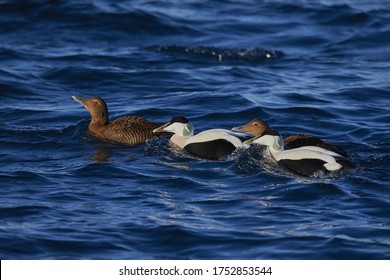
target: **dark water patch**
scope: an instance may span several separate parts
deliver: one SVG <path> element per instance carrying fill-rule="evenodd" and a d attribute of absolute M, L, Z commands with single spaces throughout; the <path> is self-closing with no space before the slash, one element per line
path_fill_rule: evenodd
<path fill-rule="evenodd" d="M 12 238 L 14 239 L 4 237 L 0 237 L 0 239 L 3 245 L 2 247 L 2 251 L 1 255 L 2 259 L 21 259 L 21 255 L 30 256 L 34 256 L 37 258 L 42 257 L 44 250 L 39 246 L 40 244 L 36 244 L 27 238 L 26 237 Z"/>
<path fill-rule="evenodd" d="M 0 90 L 2 93 L 2 102 L 3 100 L 5 106 L 7 106 L 7 104 L 12 104 L 12 101 L 19 100 L 24 100 L 27 96 L 31 95 L 31 92 L 23 86 L 19 85 L 12 84 L 8 82 L 7 84 L 0 83 Z M 2 107 L 0 112 L 5 111 Z"/>
<path fill-rule="evenodd" d="M 19 170 L 14 172 L 6 174 L 1 174 L 0 176 L 6 181 L 12 184 L 19 184 L 23 182 L 29 182 L 38 184 L 49 183 L 48 179 L 43 176 L 42 175 L 27 171 L 23 171 Z"/>
<path fill-rule="evenodd" d="M 291 202 L 293 201 L 297 203 L 308 201 L 312 202 L 316 200 L 331 199 L 336 199 L 345 193 L 345 191 L 339 189 L 337 185 L 332 184 L 328 183 L 314 183 L 314 179 L 310 180 L 306 179 L 307 184 L 312 181 L 310 185 L 306 184 L 303 185 L 293 186 L 288 189 L 283 191 L 283 200 L 289 201 L 291 198 Z"/>
<path fill-rule="evenodd" d="M 291 93 L 289 93 L 285 95 L 286 100 L 292 103 L 300 103 L 319 104 L 329 104 L 332 102 L 323 98 L 319 98 L 318 96 L 307 94 L 303 94 L 295 92 Z"/>
<path fill-rule="evenodd" d="M 62 15 L 65 13 L 60 13 L 60 10 L 63 9 L 67 12 L 76 11 L 82 11 L 85 9 L 93 14 L 95 12 L 97 12 L 93 3 L 78 3 L 76 6 L 74 1 L 70 1 L 67 3 L 57 2 L 49 3 L 45 3 L 45 1 L 36 0 L 32 1 L 23 2 L 15 1 L 6 1 L 1 4 L 2 10 L 6 13 L 11 13 L 9 14 L 18 13 L 21 15 L 30 16 L 28 15 L 46 18 L 52 16 L 52 18 L 56 18 L 56 16 Z M 56 12 L 57 10 L 58 14 L 52 14 Z M 65 8 L 68 7 L 68 9 Z"/>
<path fill-rule="evenodd" d="M 68 127 L 61 129 L 46 129 L 42 127 L 29 126 L 13 125 L 7 125 L 5 128 L 7 129 L 0 129 L 0 131 L 2 134 L 2 140 L 6 140 L 6 145 L 10 147 L 12 146 L 16 148 L 18 144 L 20 148 L 30 145 L 37 148 L 41 148 L 43 144 L 51 144 L 53 149 L 57 146 L 71 142 L 78 142 L 79 137 L 86 128 L 83 124 L 78 125 L 72 125 Z M 62 147 L 66 150 L 66 145 Z M 43 119 L 47 120 L 46 115 Z"/>
<path fill-rule="evenodd" d="M 116 73 L 112 71 L 108 72 L 107 70 L 103 69 L 94 69 L 79 67 L 76 68 L 72 67 L 68 67 L 60 69 L 52 69 L 42 77 L 45 79 L 52 80 L 57 80 L 65 84 L 77 83 L 79 88 L 84 87 L 89 87 L 91 83 L 97 85 L 106 86 L 113 85 L 117 80 L 121 80 L 124 74 L 125 73 Z"/>
<path fill-rule="evenodd" d="M 29 56 L 28 53 L 24 53 L 19 50 L 17 50 L 10 48 L 5 47 L 1 47 L 0 50 L 0 60 L 4 62 L 9 61 L 19 60 L 20 61 L 25 60 L 29 60 Z M 0 73 L 3 74 L 3 71 L 5 72 L 7 70 L 2 70 Z"/>
<path fill-rule="evenodd" d="M 336 74 L 329 72 L 331 73 L 322 74 L 316 77 L 317 78 L 321 80 L 327 80 L 332 81 L 336 80 L 340 81 L 344 81 L 347 83 L 353 83 L 361 81 L 367 78 L 362 75 L 360 75 L 357 73 L 344 73 Z"/>
<path fill-rule="evenodd" d="M 275 104 L 273 108 L 264 108 L 263 110 L 270 115 L 275 115 L 279 116 L 284 115 L 290 115 L 290 117 L 298 119 L 305 119 L 305 118 L 309 119 L 314 117 L 319 120 L 323 119 L 325 120 L 335 118 L 338 116 L 331 111 L 319 106 L 310 106 L 304 107 L 299 105 L 292 107 L 287 107 L 283 104 Z"/>
<path fill-rule="evenodd" d="M 16 240 L 2 239 L 4 245 L 3 249 L 2 258 L 9 259 L 21 259 L 18 256 L 22 255 L 26 256 L 29 255 L 39 259 L 49 259 L 51 258 L 48 252 L 53 251 L 61 252 L 56 259 L 89 259 L 89 256 L 95 256 L 94 259 L 103 259 L 102 257 L 98 257 L 98 252 L 102 252 L 111 253 L 123 249 L 122 247 L 114 245 L 108 241 L 102 240 L 70 240 L 67 238 L 63 240 L 54 238 L 49 238 L 37 236 L 32 236 L 29 238 L 20 238 Z M 84 254 L 81 254 L 74 253 L 81 248 Z M 19 246 L 24 243 L 27 246 Z M 27 257 L 22 259 L 28 259 Z"/>
<path fill-rule="evenodd" d="M 234 111 L 229 113 L 229 116 L 234 120 L 234 124 L 233 127 L 239 126 L 244 124 L 247 123 L 255 118 L 260 118 L 265 115 L 265 113 L 262 108 L 263 107 L 257 106 L 253 106 L 253 104 L 249 101 L 245 99 L 240 101 L 242 108 L 241 110 Z"/>
<path fill-rule="evenodd" d="M 350 259 L 354 260 L 361 259 L 386 259 L 388 258 L 387 254 L 383 251 L 379 253 L 374 258 L 371 252 L 377 250 L 377 248 L 383 248 L 385 251 L 387 247 L 388 249 L 388 245 L 376 244 L 375 242 L 367 244 L 362 245 L 359 249 L 355 250 L 356 244 L 360 244 L 359 240 L 348 240 L 348 238 L 337 237 L 335 238 L 330 238 L 328 244 L 326 245 L 327 253 L 323 256 L 327 259 Z M 339 248 L 332 250 L 330 248 Z"/>
<path fill-rule="evenodd" d="M 158 12 L 152 13 L 139 9 L 130 7 L 126 9 L 120 8 L 121 9 L 102 10 L 94 3 L 63 2 L 41 3 L 31 1 L 24 3 L 13 1 L 0 5 L 1 10 L 9 17 L 12 18 L 16 16 L 28 19 L 27 22 L 15 21 L 13 24 L 17 23 L 27 29 L 40 28 L 52 33 L 61 30 L 66 36 L 76 38 L 70 41 L 76 40 L 81 31 L 87 38 L 107 41 L 112 40 L 118 41 L 121 36 L 129 37 L 129 34 L 134 35 L 153 35 L 186 34 L 195 32 L 191 27 L 185 26 Z M 58 33 L 53 36 L 58 37 Z"/>
<path fill-rule="evenodd" d="M 374 10 L 363 10 L 360 2 L 355 7 L 354 3 L 342 4 L 322 4 L 321 6 L 308 4 L 309 5 L 302 5 L 287 3 L 273 3 L 269 5 L 275 6 L 282 11 L 291 14 L 300 15 L 302 19 L 310 21 L 314 23 L 320 23 L 324 26 L 334 26 L 338 28 L 345 27 L 351 29 L 352 26 L 363 27 L 368 26 L 374 22 L 374 19 L 381 16 L 383 10 L 378 11 Z"/>
<path fill-rule="evenodd" d="M 362 140 L 366 140 L 372 138 L 372 131 L 370 128 L 366 127 L 363 127 L 354 129 L 351 130 L 346 133 L 354 138 L 358 138 Z"/>
<path fill-rule="evenodd" d="M 332 94 L 333 98 L 342 97 L 346 98 L 347 96 L 348 100 L 355 101 L 370 103 L 374 104 L 378 102 L 375 101 L 382 100 L 386 100 L 389 94 L 390 94 L 389 90 L 377 88 L 369 87 L 359 88 L 361 87 L 354 87 L 352 88 L 345 88 L 339 91 Z M 371 92 L 373 94 L 363 94 L 367 92 Z"/>
<path fill-rule="evenodd" d="M 140 251 L 148 250 L 148 248 L 159 248 L 160 253 L 154 256 L 159 259 L 170 259 L 175 255 L 179 259 L 197 258 L 197 254 L 208 255 L 200 252 L 202 248 L 212 248 L 216 242 L 220 244 L 226 243 L 228 240 L 219 239 L 216 235 L 216 237 L 204 235 L 200 236 L 197 232 L 185 228 L 178 225 L 162 225 L 148 230 L 148 234 L 144 238 L 145 240 L 137 246 Z M 188 244 L 194 244 L 195 240 L 199 240 L 199 237 L 203 238 L 201 242 L 193 248 Z M 161 236 L 161 232 L 167 233 Z M 131 230 L 130 234 L 135 234 Z M 151 250 L 148 254 L 152 254 Z"/>
<path fill-rule="evenodd" d="M 42 215 L 42 212 L 46 212 L 52 208 L 41 206 L 19 206 L 17 207 L 1 207 L 0 216 L 2 219 L 6 219 L 10 218 L 13 219 L 18 217 L 22 217 L 38 215 Z"/>
<path fill-rule="evenodd" d="M 323 9 L 318 9 L 314 10 L 310 17 L 313 21 L 317 21 L 330 26 L 336 26 L 339 28 L 344 26 L 348 27 L 355 26 L 362 27 L 366 26 L 370 23 L 371 19 L 369 12 L 360 11 L 353 8 L 347 4 L 338 4 L 334 5 L 324 6 Z"/>
<path fill-rule="evenodd" d="M 73 176 L 77 176 L 76 177 L 80 176 L 92 178 L 94 182 L 100 178 L 104 178 L 109 174 L 117 179 L 125 178 L 129 178 L 129 174 L 127 170 L 122 166 L 114 163 L 91 163 L 89 164 L 84 166 L 73 171 Z"/>

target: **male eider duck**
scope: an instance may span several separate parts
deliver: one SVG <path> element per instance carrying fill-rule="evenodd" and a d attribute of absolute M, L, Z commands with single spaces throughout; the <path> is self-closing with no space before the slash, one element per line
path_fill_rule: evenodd
<path fill-rule="evenodd" d="M 89 131 L 93 136 L 106 141 L 129 145 L 136 145 L 144 143 L 148 139 L 157 136 L 171 135 L 171 133 L 155 133 L 152 131 L 160 125 L 148 121 L 141 117 L 135 116 L 123 116 L 110 123 L 109 122 L 109 116 L 107 106 L 104 100 L 97 96 L 89 98 L 83 98 L 76 96 L 72 96 L 73 99 L 81 104 L 90 112 L 92 119 L 89 125 Z"/>
<path fill-rule="evenodd" d="M 341 148 L 326 142 L 317 137 L 311 135 L 303 134 L 294 134 L 284 139 L 284 148 L 287 150 L 301 147 L 306 146 L 316 146 L 336 153 L 344 157 L 348 157 L 347 152 Z M 237 127 L 232 128 L 233 131 L 244 132 L 250 134 L 254 136 L 259 136 L 263 134 L 266 130 L 270 128 L 266 122 L 258 119 L 255 119 L 243 126 Z"/>
<path fill-rule="evenodd" d="M 267 146 L 267 156 L 274 160 L 289 170 L 297 174 L 305 176 L 309 176 L 319 171 L 326 172 L 332 172 L 337 171 L 343 168 L 351 168 L 352 164 L 343 156 L 335 152 L 316 146 L 304 146 L 287 150 L 284 149 L 284 143 L 283 139 L 277 131 L 269 128 L 262 133 L 262 134 L 244 142 L 244 144 L 258 144 Z"/>
<path fill-rule="evenodd" d="M 195 135 L 193 126 L 189 120 L 182 116 L 178 116 L 173 118 L 168 122 L 160 127 L 153 130 L 156 133 L 165 131 L 175 133 L 170 139 L 172 143 L 194 155 L 204 158 L 213 160 L 217 160 L 230 154 L 238 148 L 245 147 L 239 137 L 245 136 L 240 133 L 235 133 L 226 129 L 213 129 L 207 130 Z"/>

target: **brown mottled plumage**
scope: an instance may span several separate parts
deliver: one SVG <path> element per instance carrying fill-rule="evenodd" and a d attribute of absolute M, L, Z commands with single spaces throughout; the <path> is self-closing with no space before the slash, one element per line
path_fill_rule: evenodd
<path fill-rule="evenodd" d="M 293 149 L 306 146 L 317 146 L 325 149 L 331 151 L 335 152 L 341 155 L 341 156 L 348 157 L 347 152 L 341 148 L 328 143 L 315 136 L 304 134 L 297 134 L 287 137 L 284 141 L 284 149 Z M 259 136 L 263 134 L 269 127 L 267 123 L 258 119 L 256 119 L 243 126 L 234 128 L 231 130 L 243 132 L 250 134 L 254 136 Z"/>
<path fill-rule="evenodd" d="M 89 132 L 94 136 L 103 140 L 118 143 L 129 145 L 136 145 L 144 143 L 146 140 L 155 136 L 164 136 L 173 135 L 170 133 L 155 133 L 152 131 L 160 125 L 148 121 L 141 117 L 135 116 L 125 116 L 117 119 L 111 123 L 109 123 L 109 116 L 107 106 L 104 100 L 97 96 L 90 98 L 83 98 L 75 96 L 72 96 L 73 99 L 81 104 L 90 112 L 92 119 L 89 125 Z"/>

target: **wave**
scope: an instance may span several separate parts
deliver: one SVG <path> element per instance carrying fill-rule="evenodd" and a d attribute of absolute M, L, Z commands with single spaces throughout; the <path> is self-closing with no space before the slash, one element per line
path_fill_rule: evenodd
<path fill-rule="evenodd" d="M 4 138 L 0 141 L 4 146 L 25 145 L 40 147 L 44 144 L 48 145 L 46 148 L 58 146 L 71 143 L 79 143 L 83 131 L 87 130 L 85 121 L 81 121 L 76 124 L 61 128 L 44 128 L 44 126 L 24 125 L 14 125 L 3 123 L 5 124 L 0 123 L 0 132 Z M 28 111 L 24 110 L 17 114 L 26 114 L 26 112 L 32 113 L 37 111 Z"/>
<path fill-rule="evenodd" d="M 111 38 L 117 38 L 118 32 L 129 34 L 150 34 L 154 35 L 169 34 L 187 34 L 195 31 L 191 28 L 178 22 L 161 13 L 155 13 L 136 8 L 131 5 L 125 8 L 114 5 L 107 5 L 104 7 L 98 3 L 88 2 L 81 3 L 78 1 L 55 1 L 49 3 L 45 1 L 9 1 L 5 3 L 0 3 L 0 9 L 8 18 L 0 28 L 0 30 L 9 33 L 14 31 L 15 27 L 31 30 L 35 28 L 46 30 L 52 36 L 58 36 L 57 32 L 51 33 L 50 31 L 64 30 L 65 34 L 82 31 L 85 37 L 92 34 L 100 34 L 108 39 Z"/>
<path fill-rule="evenodd" d="M 44 206 L 36 205 L 23 205 L 25 206 L 7 207 L 1 207 L 0 218 L 3 219 L 19 217 L 23 217 L 33 215 L 41 215 L 42 213 L 51 209 L 52 208 Z"/>

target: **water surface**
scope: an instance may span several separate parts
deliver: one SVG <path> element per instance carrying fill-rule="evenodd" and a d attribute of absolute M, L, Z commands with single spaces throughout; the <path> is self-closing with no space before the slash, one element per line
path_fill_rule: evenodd
<path fill-rule="evenodd" d="M 288 1 L 141 1 L 3 1 L 0 5 L 0 258 L 5 259 L 390 259 L 389 125 L 390 15 L 387 1 Z M 285 136 L 297 133 L 314 134 L 347 150 L 357 169 L 336 175 L 301 178 L 287 173 L 262 159 L 260 149 L 238 151 L 223 162 L 202 160 L 174 150 L 168 144 L 168 140 L 154 139 L 142 146 L 126 147 L 97 142 L 86 135 L 90 117 L 87 111 L 71 99 L 72 94 L 86 97 L 98 95 L 107 101 L 112 119 L 128 114 L 139 115 L 162 124 L 178 114 L 191 119 L 197 132 L 212 128 L 229 128 L 244 124 L 255 118 L 262 118 Z"/>

